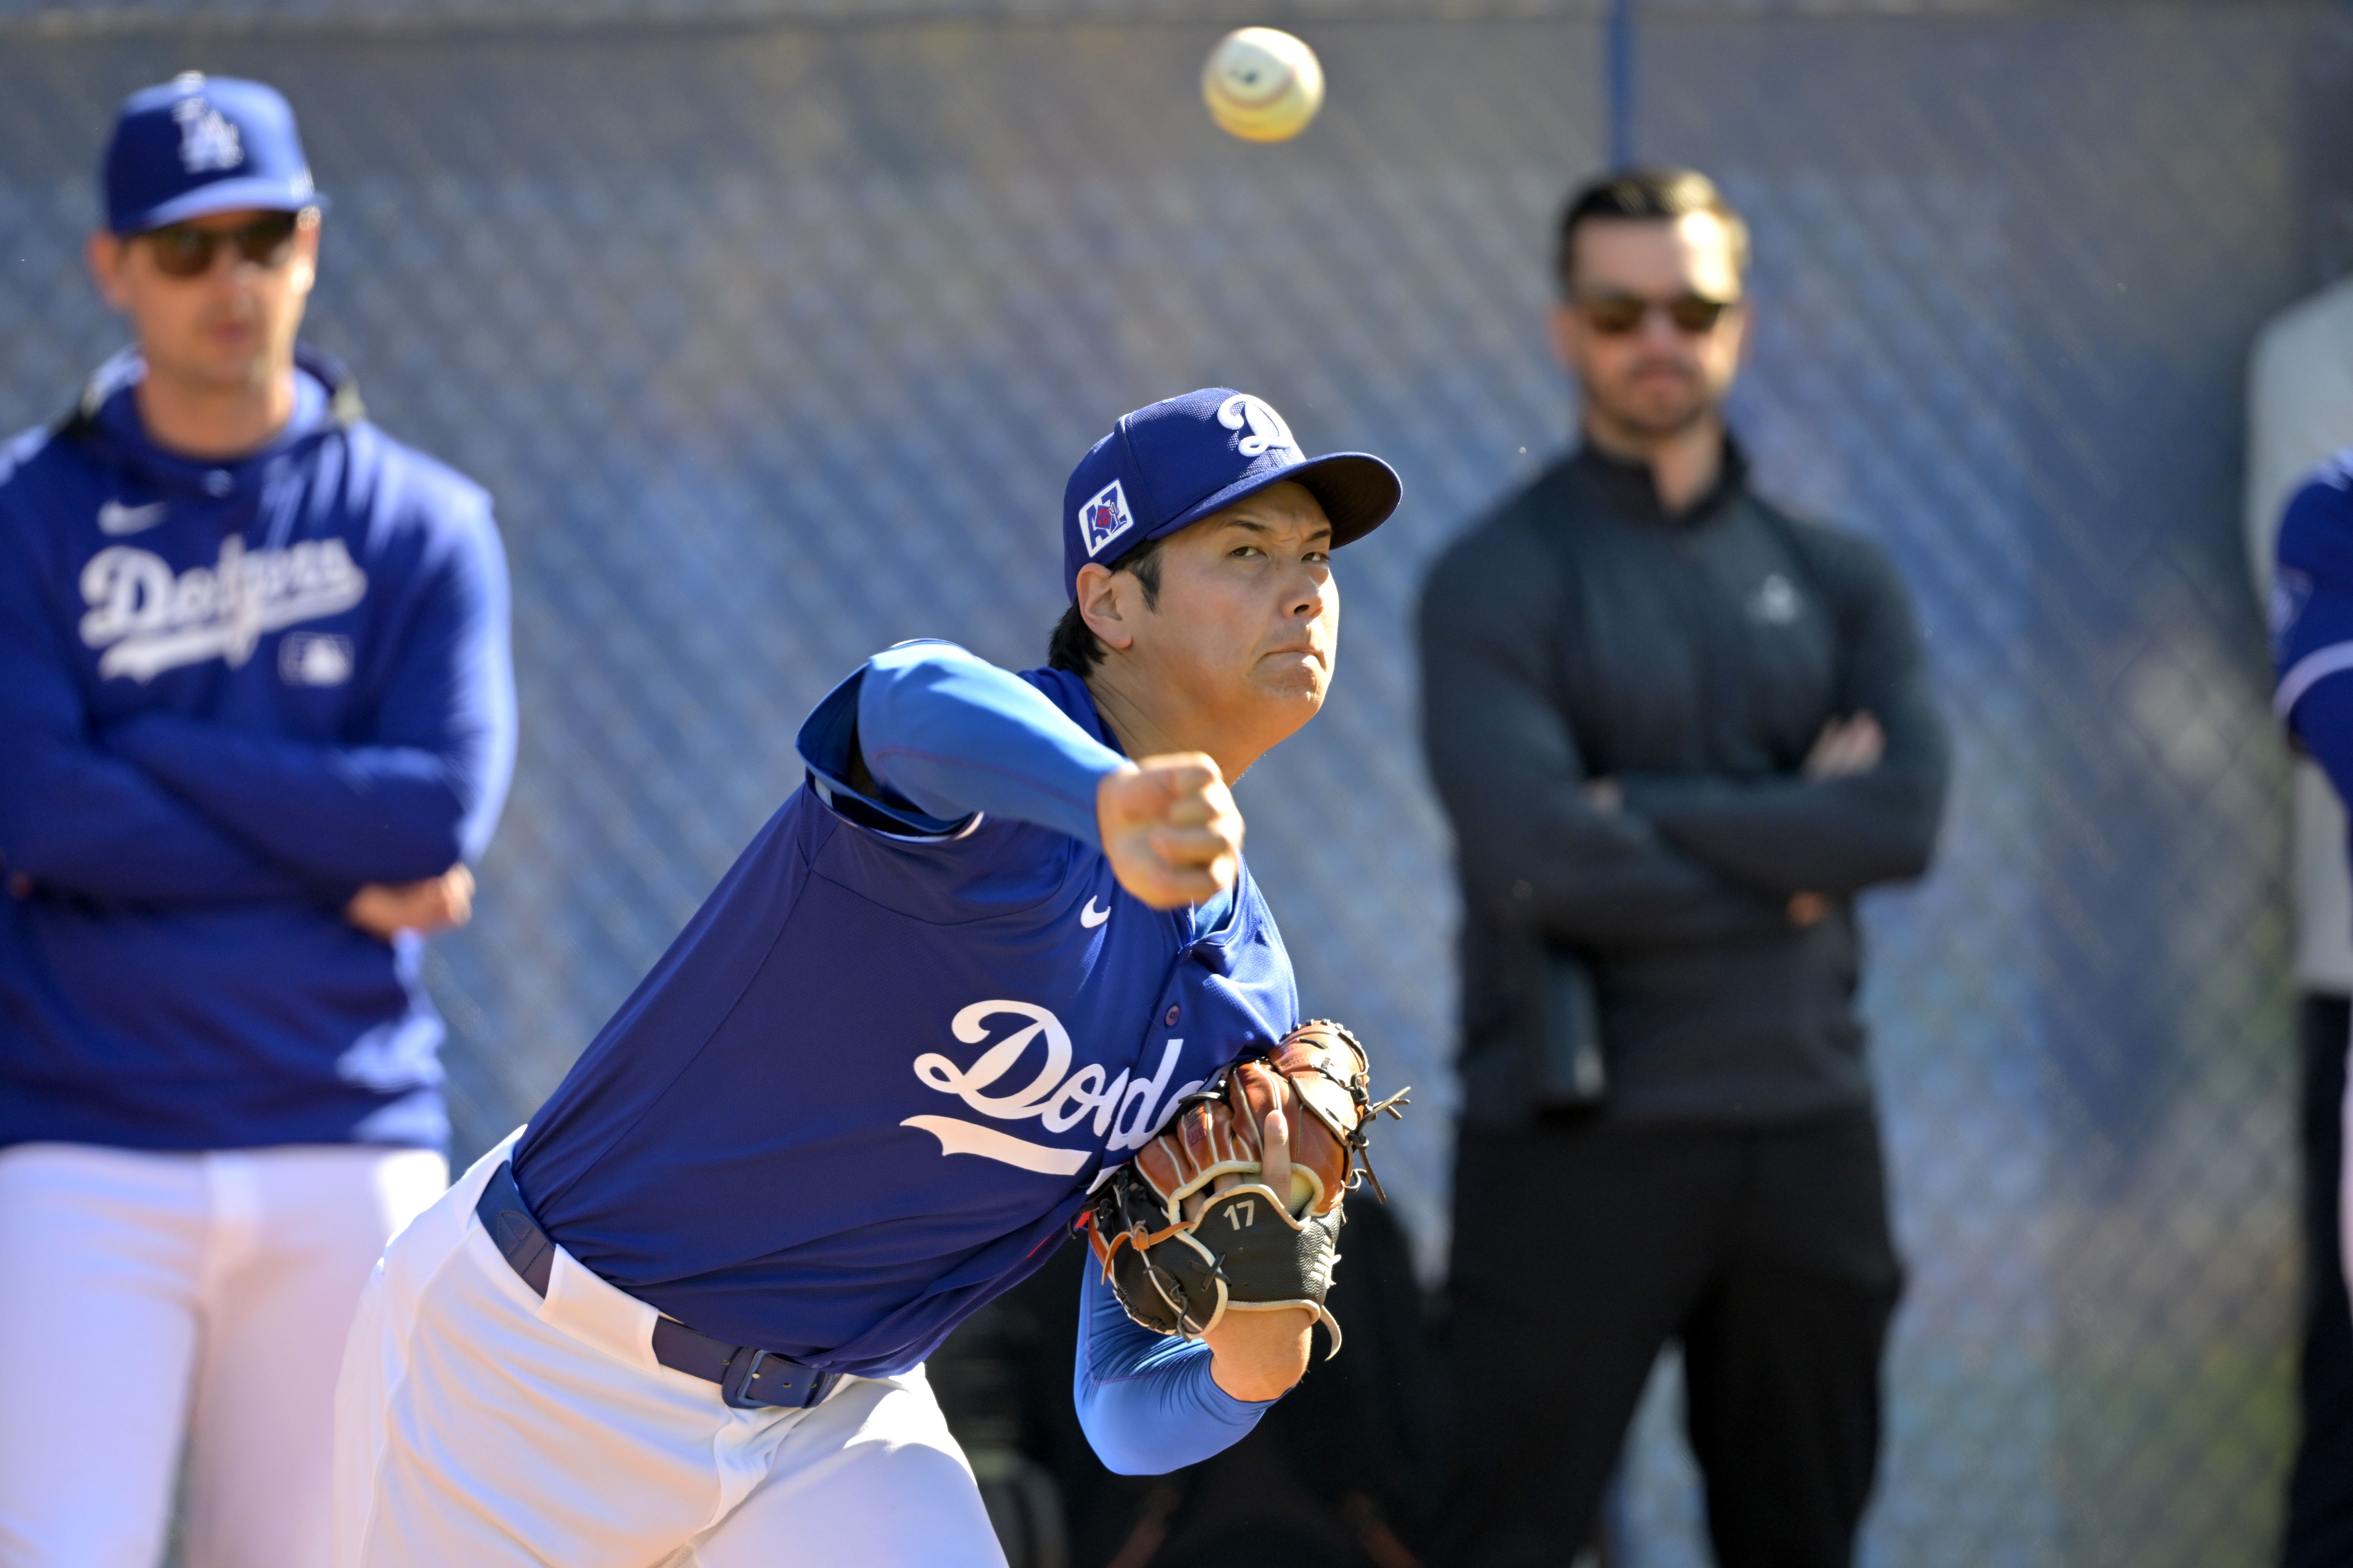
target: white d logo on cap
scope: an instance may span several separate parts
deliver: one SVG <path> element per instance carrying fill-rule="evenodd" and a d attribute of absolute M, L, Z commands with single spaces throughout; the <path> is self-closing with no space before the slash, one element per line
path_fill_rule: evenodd
<path fill-rule="evenodd" d="M 1296 450 L 1298 444 L 1281 416 L 1261 399 L 1248 394 L 1238 393 L 1222 402 L 1218 413 L 1219 422 L 1229 430 L 1243 430 L 1246 425 L 1250 433 L 1237 444 L 1237 450 L 1246 458 L 1255 458 L 1276 447 Z"/>

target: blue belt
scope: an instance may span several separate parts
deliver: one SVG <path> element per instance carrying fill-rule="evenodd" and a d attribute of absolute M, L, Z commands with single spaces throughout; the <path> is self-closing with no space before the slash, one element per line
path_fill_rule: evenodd
<path fill-rule="evenodd" d="M 724 1403 L 733 1408 L 808 1408 L 824 1400 L 843 1374 L 814 1369 L 776 1352 L 725 1343 L 664 1317 L 658 1317 L 651 1335 L 654 1357 L 661 1365 L 718 1384 Z M 509 1163 L 501 1163 L 478 1201 L 475 1211 L 510 1266 L 535 1293 L 546 1296 L 555 1246 L 524 1205 Z"/>

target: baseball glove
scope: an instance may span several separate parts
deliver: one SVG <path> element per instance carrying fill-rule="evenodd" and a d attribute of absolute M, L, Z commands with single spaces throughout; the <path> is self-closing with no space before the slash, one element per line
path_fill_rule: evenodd
<path fill-rule="evenodd" d="M 1230 1063 L 1182 1100 L 1165 1129 L 1103 1183 L 1081 1221 L 1115 1295 L 1131 1318 L 1155 1332 L 1200 1338 L 1231 1310 L 1312 1310 L 1324 1323 L 1338 1352 L 1341 1330 L 1325 1308 L 1345 1191 L 1366 1178 L 1386 1201 L 1366 1152 L 1370 1122 L 1382 1111 L 1399 1118 L 1409 1089 L 1376 1103 L 1369 1098 L 1366 1055 L 1350 1030 L 1329 1020 L 1312 1020 L 1284 1037 L 1267 1056 Z M 1262 1137 L 1275 1111 L 1288 1140 Z"/>

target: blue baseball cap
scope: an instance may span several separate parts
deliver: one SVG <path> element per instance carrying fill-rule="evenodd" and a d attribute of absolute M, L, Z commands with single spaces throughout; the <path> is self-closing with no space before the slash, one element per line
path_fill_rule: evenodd
<path fill-rule="evenodd" d="M 134 92 L 122 105 L 102 162 L 102 182 L 109 229 L 125 237 L 217 212 L 248 209 L 295 211 L 326 205 L 315 189 L 290 104 L 276 89 L 259 82 L 187 71 L 167 83 Z"/>
<path fill-rule="evenodd" d="M 1367 454 L 1345 452 L 1307 458 L 1281 416 L 1261 398 L 1226 387 L 1212 387 L 1155 403 L 1124 416 L 1082 459 L 1065 486 L 1065 589 L 1075 604 L 1077 574 L 1091 560 L 1109 565 L 1139 543 L 1173 533 L 1278 482 L 1295 481 L 1314 495 L 1334 528 L 1333 548 L 1353 542 L 1386 521 L 1401 500 L 1401 481 L 1387 462 Z"/>

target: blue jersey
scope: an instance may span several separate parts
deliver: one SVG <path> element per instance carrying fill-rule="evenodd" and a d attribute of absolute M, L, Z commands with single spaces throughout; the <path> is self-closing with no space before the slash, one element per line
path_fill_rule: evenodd
<path fill-rule="evenodd" d="M 504 563 L 484 492 L 368 425 L 341 370 L 307 352 L 299 358 L 295 417 L 262 451 L 222 463 L 182 458 L 148 440 L 134 404 L 140 362 L 125 355 L 101 372 L 74 418 L 14 440 L 0 455 L 0 856 L 12 892 L 0 896 L 0 1145 L 41 1139 L 160 1150 L 361 1142 L 438 1146 L 447 1138 L 436 1052 L 442 1030 L 417 981 L 418 942 L 385 942 L 351 926 L 342 910 L 360 885 L 434 877 L 486 845 L 512 768 L 514 728 Z"/>
<path fill-rule="evenodd" d="M 1119 763 L 1083 683 L 1060 671 L 1023 675 L 1060 740 L 1069 787 L 1029 791 L 1029 821 L 985 809 L 993 776 L 937 741 L 950 721 L 892 726 L 909 694 L 1010 679 L 944 645 L 918 645 L 873 659 L 817 708 L 799 735 L 810 779 L 789 797 L 536 1117 L 515 1153 L 517 1183 L 548 1233 L 606 1280 L 702 1332 L 850 1373 L 890 1374 L 916 1365 L 969 1313 L 1029 1273 L 1061 1238 L 1096 1180 L 1150 1138 L 1180 1097 L 1237 1055 L 1267 1048 L 1300 1021 L 1293 972 L 1271 916 L 1246 872 L 1211 911 L 1155 911 L 1122 890 L 1093 838 L 1088 751 Z M 848 783 L 860 745 L 880 783 L 866 794 Z"/>

